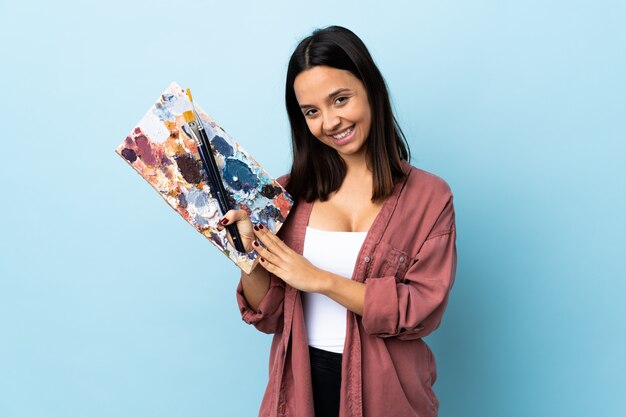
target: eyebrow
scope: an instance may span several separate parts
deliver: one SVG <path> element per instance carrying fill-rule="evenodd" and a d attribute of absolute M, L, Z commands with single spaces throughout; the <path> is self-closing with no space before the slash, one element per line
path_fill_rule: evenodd
<path fill-rule="evenodd" d="M 341 88 L 329 94 L 328 97 L 330 99 L 337 95 L 350 90 L 349 88 Z M 298 106 L 302 109 L 310 107 L 315 107 L 309 104 L 302 104 Z"/>

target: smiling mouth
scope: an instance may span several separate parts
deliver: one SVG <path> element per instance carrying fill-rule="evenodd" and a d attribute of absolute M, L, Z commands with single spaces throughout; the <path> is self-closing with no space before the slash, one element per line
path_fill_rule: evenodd
<path fill-rule="evenodd" d="M 340 140 L 345 138 L 349 136 L 353 131 L 354 130 L 354 126 L 352 126 L 339 133 L 334 135 L 328 135 L 330 136 L 334 139 L 336 140 Z"/>

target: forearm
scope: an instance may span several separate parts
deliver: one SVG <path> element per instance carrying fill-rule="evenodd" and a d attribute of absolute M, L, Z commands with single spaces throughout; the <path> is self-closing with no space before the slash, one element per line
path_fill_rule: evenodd
<path fill-rule="evenodd" d="M 321 276 L 319 280 L 323 283 L 320 289 L 319 293 L 323 294 L 327 296 L 345 307 L 354 313 L 362 316 L 365 296 L 365 284 L 325 271 L 320 271 Z"/>
<path fill-rule="evenodd" d="M 258 265 L 249 275 L 242 271 L 241 276 L 242 287 L 244 296 L 249 305 L 253 310 L 258 311 L 258 308 L 261 302 L 269 290 L 270 278 L 268 271 Z"/>

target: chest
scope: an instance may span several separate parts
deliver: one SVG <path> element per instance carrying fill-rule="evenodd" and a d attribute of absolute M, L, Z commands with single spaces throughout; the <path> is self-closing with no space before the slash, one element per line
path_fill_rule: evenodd
<path fill-rule="evenodd" d="M 381 209 L 383 203 L 373 203 L 370 198 L 371 192 L 340 192 L 331 195 L 327 201 L 314 201 L 309 219 L 308 226 L 319 229 L 332 231 L 349 232 L 367 232 Z"/>

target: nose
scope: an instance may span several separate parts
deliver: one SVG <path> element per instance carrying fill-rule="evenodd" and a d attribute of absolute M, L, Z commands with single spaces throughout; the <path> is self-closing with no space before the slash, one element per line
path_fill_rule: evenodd
<path fill-rule="evenodd" d="M 324 132 L 326 133 L 335 131 L 341 124 L 341 120 L 338 114 L 331 110 L 332 111 L 327 111 L 323 113 L 323 125 L 322 127 Z"/>

